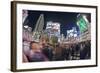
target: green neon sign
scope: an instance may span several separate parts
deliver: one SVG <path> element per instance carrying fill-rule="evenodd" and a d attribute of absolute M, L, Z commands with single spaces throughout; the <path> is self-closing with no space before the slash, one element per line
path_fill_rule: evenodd
<path fill-rule="evenodd" d="M 87 30 L 87 23 L 83 17 L 81 16 L 78 20 L 78 22 L 77 22 L 81 32 L 83 32 Z"/>

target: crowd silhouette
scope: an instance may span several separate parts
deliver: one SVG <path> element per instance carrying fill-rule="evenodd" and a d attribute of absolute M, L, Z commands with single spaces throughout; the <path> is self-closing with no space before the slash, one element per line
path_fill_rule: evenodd
<path fill-rule="evenodd" d="M 30 41 L 24 40 L 23 41 L 24 45 L 23 46 L 23 62 L 34 62 L 49 61 L 62 61 L 67 60 L 65 61 L 70 60 L 77 60 L 90 59 L 91 57 L 91 42 L 90 40 L 74 43 L 70 43 L 66 44 L 62 43 L 57 43 L 54 45 L 53 45 L 50 43 L 49 43 L 47 38 L 43 37 L 38 40 L 40 41 L 35 41 L 33 40 L 29 42 Z"/>

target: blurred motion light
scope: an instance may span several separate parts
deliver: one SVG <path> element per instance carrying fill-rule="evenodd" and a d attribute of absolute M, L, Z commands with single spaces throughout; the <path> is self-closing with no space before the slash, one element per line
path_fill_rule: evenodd
<path fill-rule="evenodd" d="M 28 28 L 28 25 L 25 25 L 24 28 Z"/>

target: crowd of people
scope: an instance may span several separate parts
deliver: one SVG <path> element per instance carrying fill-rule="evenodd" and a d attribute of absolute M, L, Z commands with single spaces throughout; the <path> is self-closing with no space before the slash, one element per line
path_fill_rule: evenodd
<path fill-rule="evenodd" d="M 55 45 L 51 45 L 53 44 L 48 43 L 48 39 L 44 38 L 41 38 L 38 42 L 33 40 L 33 41 L 30 42 L 23 40 L 24 45 L 23 46 L 23 62 L 34 62 L 49 61 L 56 61 L 71 60 L 75 60 L 90 59 L 91 57 L 91 42 L 90 40 L 76 43 L 65 44 L 61 43 L 63 44 L 58 43 Z M 26 43 L 28 44 L 25 44 Z"/>

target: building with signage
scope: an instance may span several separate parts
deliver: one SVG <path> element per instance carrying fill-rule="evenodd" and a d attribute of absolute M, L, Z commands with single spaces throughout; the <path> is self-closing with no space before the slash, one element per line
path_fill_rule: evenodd
<path fill-rule="evenodd" d="M 77 15 L 77 25 L 79 26 L 80 32 L 80 40 L 82 41 L 91 40 L 91 22 L 89 22 L 88 18 L 87 20 L 88 15 L 84 14 L 81 14 Z"/>

